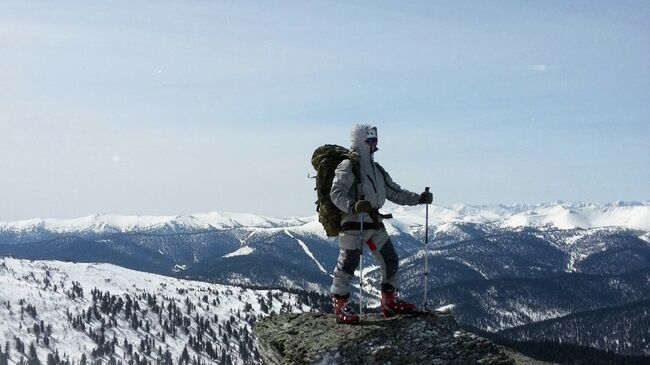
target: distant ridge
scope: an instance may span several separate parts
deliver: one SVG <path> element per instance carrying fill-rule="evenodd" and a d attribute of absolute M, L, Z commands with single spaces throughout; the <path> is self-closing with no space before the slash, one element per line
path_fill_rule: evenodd
<path fill-rule="evenodd" d="M 563 229 L 604 227 L 613 226 L 650 231 L 650 201 L 640 202 L 624 202 L 618 201 L 606 204 L 557 202 L 553 203 L 498 205 L 475 205 L 457 204 L 447 207 L 436 205 L 430 206 L 430 225 L 440 225 L 446 223 L 491 223 L 506 227 L 543 226 L 548 225 Z M 242 227 L 277 228 L 308 225 L 316 234 L 322 230 L 315 215 L 306 217 L 277 218 L 245 213 L 208 212 L 185 215 L 161 216 L 97 214 L 81 218 L 67 219 L 37 218 L 10 222 L 0 221 L 0 233 L 28 234 L 41 232 L 58 233 L 115 233 L 134 232 L 177 233 L 227 229 Z M 384 208 L 391 211 L 395 217 L 393 224 L 413 227 L 422 225 L 424 221 L 424 207 L 393 207 Z"/>

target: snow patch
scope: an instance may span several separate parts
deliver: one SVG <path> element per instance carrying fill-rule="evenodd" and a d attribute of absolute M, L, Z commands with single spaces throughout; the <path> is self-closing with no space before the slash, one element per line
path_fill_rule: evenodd
<path fill-rule="evenodd" d="M 230 253 L 223 256 L 221 257 L 226 258 L 240 256 L 249 255 L 255 251 L 255 249 L 249 246 L 244 246 L 235 251 Z"/>
<path fill-rule="evenodd" d="M 455 304 L 451 304 L 443 306 L 442 306 L 435 309 L 435 311 L 447 313 L 445 312 L 452 312 L 455 307 Z"/>
<path fill-rule="evenodd" d="M 469 262 L 458 257 L 448 257 L 449 260 L 461 263 L 478 273 L 485 279 L 487 280 L 491 279 L 488 276 L 475 266 L 470 263 Z"/>
<path fill-rule="evenodd" d="M 182 272 L 180 271 L 184 271 L 188 268 L 187 267 L 186 265 L 180 265 L 176 264 L 172 270 L 175 273 Z"/>
<path fill-rule="evenodd" d="M 640 239 L 646 242 L 650 243 L 650 233 L 646 233 L 645 235 L 639 236 Z"/>
<path fill-rule="evenodd" d="M 284 232 L 290 237 L 296 240 L 303 250 L 316 264 L 321 272 L 325 273 L 327 272 L 314 256 L 307 246 L 302 240 L 298 239 L 295 238 L 289 231 L 285 229 Z"/>

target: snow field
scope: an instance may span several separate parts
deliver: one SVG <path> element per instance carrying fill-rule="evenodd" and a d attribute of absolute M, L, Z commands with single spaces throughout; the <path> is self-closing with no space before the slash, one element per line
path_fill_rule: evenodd
<path fill-rule="evenodd" d="M 91 361 L 91 352 L 98 345 L 88 334 L 90 329 L 97 331 L 103 325 L 94 317 L 84 330 L 74 329 L 69 320 L 67 313 L 75 317 L 80 315 L 91 306 L 93 288 L 124 299 L 127 295 L 140 305 L 141 310 L 138 314 L 143 323 L 149 322 L 150 330 L 146 331 L 141 327 L 135 330 L 122 312 L 115 317 L 118 326 L 105 325 L 105 337 L 109 342 L 115 334 L 118 340 L 114 357 L 124 362 L 128 357 L 122 343 L 125 338 L 136 350 L 142 339 L 148 336 L 154 340 L 155 348 L 148 360 L 155 361 L 158 347 L 165 351 L 169 350 L 175 363 L 186 345 L 190 335 L 197 336 L 198 329 L 196 323 L 192 323 L 187 334 L 179 329 L 176 336 L 168 334 L 162 339 L 163 330 L 158 317 L 147 304 L 146 294 L 156 295 L 157 304 L 164 308 L 173 302 L 188 317 L 199 317 L 212 320 L 216 314 L 218 321 L 210 324 L 216 332 L 219 325 L 225 327 L 227 322 L 240 331 L 253 332 L 250 323 L 243 319 L 248 315 L 255 317 L 283 310 L 283 304 L 290 306 L 293 311 L 309 311 L 308 307 L 298 304 L 295 295 L 274 290 L 251 290 L 238 287 L 183 280 L 135 271 L 108 264 L 80 264 L 51 261 L 35 261 L 0 258 L 0 344 L 3 348 L 6 341 L 13 348 L 11 364 L 18 362 L 18 353 L 14 348 L 14 336 L 20 338 L 27 348 L 34 341 L 40 361 L 44 362 L 48 354 L 57 350 L 62 357 L 64 353 L 77 363 L 83 353 Z M 231 338 L 226 343 L 218 337 L 210 341 L 220 350 L 225 349 L 235 364 L 243 363 L 239 352 L 239 343 Z M 37 339 L 31 329 L 42 322 L 53 327 L 48 346 L 44 344 L 43 334 Z M 83 291 L 83 297 L 70 298 L 74 281 L 79 283 Z M 190 358 L 194 356 L 206 363 L 212 361 L 203 353 L 195 352 L 188 346 Z M 29 305 L 36 309 L 36 315 L 32 316 L 24 310 Z M 260 298 L 264 299 L 269 308 L 263 311 Z M 191 311 L 187 310 L 186 302 L 191 303 Z"/>

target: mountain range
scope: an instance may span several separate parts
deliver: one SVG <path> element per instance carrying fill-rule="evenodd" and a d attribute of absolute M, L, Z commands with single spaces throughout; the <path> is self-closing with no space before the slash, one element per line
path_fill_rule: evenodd
<path fill-rule="evenodd" d="M 400 257 L 401 296 L 423 306 L 424 259 L 428 263 L 428 306 L 452 305 L 459 323 L 512 339 L 518 337 L 543 341 L 562 341 L 629 354 L 650 354 L 650 336 L 636 329 L 596 325 L 590 312 L 609 309 L 608 318 L 616 318 L 617 307 L 628 314 L 627 321 L 641 323 L 648 320 L 648 311 L 640 310 L 650 298 L 650 201 L 599 204 L 561 202 L 535 205 L 516 205 L 429 207 L 429 248 L 425 247 L 425 207 L 385 207 L 395 218 L 384 222 Z M 71 220 L 37 219 L 0 223 L 0 255 L 29 259 L 112 263 L 126 268 L 180 278 L 249 287 L 306 290 L 327 295 L 338 251 L 336 238 L 327 238 L 316 217 L 270 218 L 250 214 L 204 213 L 166 217 L 97 215 Z M 366 255 L 364 275 L 370 305 L 377 304 L 379 270 L 370 257 Z M 580 326 L 592 328 L 591 337 L 568 335 Z M 550 320 L 564 325 L 553 325 L 558 331 L 538 330 Z M 574 320 L 583 314 L 593 322 L 587 322 Z"/>
<path fill-rule="evenodd" d="M 488 205 L 472 205 L 458 204 L 447 207 L 431 205 L 429 209 L 430 224 L 437 226 L 444 223 L 492 223 L 510 227 L 550 225 L 563 229 L 614 226 L 650 231 L 650 201 L 640 202 L 625 202 L 619 201 L 602 205 L 591 203 L 565 203 L 561 202 L 536 204 Z M 285 218 L 275 218 L 243 213 L 225 213 L 211 212 L 187 215 L 165 216 L 131 216 L 104 214 L 98 214 L 76 219 L 52 219 L 36 218 L 10 222 L 0 221 L 0 234 L 15 234 L 36 237 L 40 234 L 63 234 L 67 233 L 86 234 L 127 233 L 184 233 L 200 231 L 219 230 L 245 227 L 264 228 L 291 227 L 304 225 L 315 220 L 317 216 Z M 399 223 L 418 226 L 424 224 L 424 210 L 423 206 L 413 207 L 400 207 L 387 205 Z M 314 233 L 321 233 L 319 226 L 315 226 Z"/>

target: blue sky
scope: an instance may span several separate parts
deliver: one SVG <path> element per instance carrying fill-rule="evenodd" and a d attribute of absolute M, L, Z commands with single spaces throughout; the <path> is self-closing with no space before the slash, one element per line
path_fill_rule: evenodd
<path fill-rule="evenodd" d="M 315 200 L 309 159 L 314 148 L 327 142 L 348 145 L 349 130 L 354 122 L 367 121 L 379 127 L 380 150 L 375 157 L 400 185 L 418 192 L 430 185 L 439 205 L 561 201 L 650 200 L 650 6 L 648 2 L 605 1 L 379 2 L 73 1 L 42 2 L 2 1 L 0 11 L 0 221 L 37 217 L 76 217 L 97 213 L 169 215 L 216 210 L 283 216 L 312 214 Z"/>

